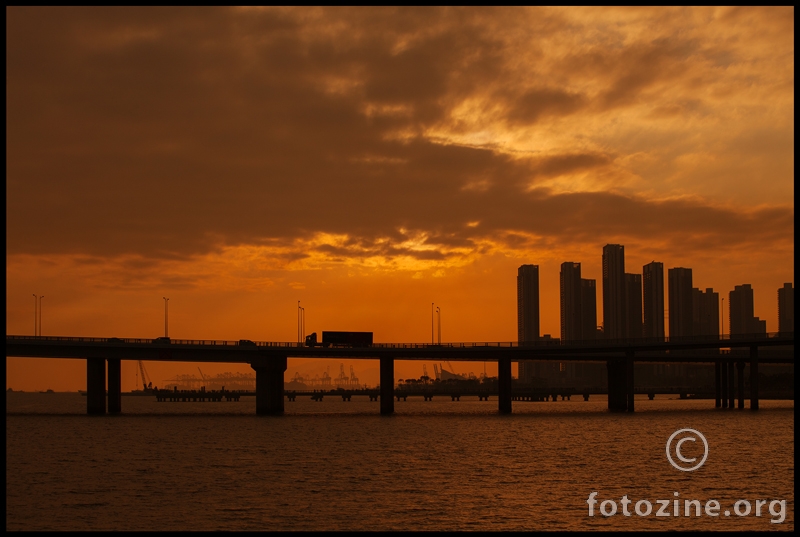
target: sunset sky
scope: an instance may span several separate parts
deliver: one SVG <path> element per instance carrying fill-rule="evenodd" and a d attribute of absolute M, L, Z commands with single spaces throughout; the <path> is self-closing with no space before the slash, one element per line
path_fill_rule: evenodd
<path fill-rule="evenodd" d="M 725 299 L 736 284 L 750 283 L 755 291 L 755 314 L 777 331 L 777 288 L 794 280 L 794 8 L 503 8 L 499 9 L 51 8 L 7 8 L 7 334 L 34 334 L 34 294 L 42 296 L 42 335 L 151 338 L 164 335 L 164 299 L 169 296 L 169 337 L 180 339 L 296 341 L 298 299 L 306 312 L 306 333 L 328 330 L 373 331 L 376 342 L 430 342 L 432 302 L 441 308 L 443 342 L 516 341 L 516 272 L 520 264 L 540 265 L 542 334 L 559 335 L 559 265 L 565 261 L 582 262 L 583 277 L 598 279 L 598 322 L 602 322 L 601 247 L 611 242 L 625 245 L 626 271 L 638 273 L 651 261 L 693 269 L 694 287 L 712 287 Z M 86 387 L 84 360 L 7 359 L 7 386 L 25 390 L 74 390 Z M 290 361 L 286 377 L 301 374 L 339 373 L 339 361 Z M 177 374 L 196 373 L 196 364 L 146 363 L 155 385 Z M 377 363 L 352 361 L 362 382 L 378 383 Z M 396 379 L 422 375 L 421 363 L 398 363 Z M 134 389 L 135 361 L 123 364 L 123 390 Z M 203 365 L 203 372 L 252 371 L 247 365 Z M 454 364 L 457 372 L 482 372 L 477 364 Z"/>

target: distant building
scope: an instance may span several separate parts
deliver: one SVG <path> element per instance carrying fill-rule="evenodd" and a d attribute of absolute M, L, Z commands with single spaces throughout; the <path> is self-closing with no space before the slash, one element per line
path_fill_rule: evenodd
<path fill-rule="evenodd" d="M 626 335 L 625 294 L 624 245 L 608 244 L 603 249 L 602 269 L 603 287 L 603 313 L 604 333 L 605 339 L 623 339 Z"/>
<path fill-rule="evenodd" d="M 664 286 L 663 263 L 654 261 L 643 266 L 642 282 L 643 286 L 643 316 L 644 320 L 643 327 L 643 336 L 649 338 L 658 338 L 663 340 L 665 336 L 664 307 Z"/>
<path fill-rule="evenodd" d="M 585 279 L 581 278 L 581 324 L 582 328 L 581 337 L 585 340 L 593 340 L 598 338 L 597 333 L 598 329 L 597 324 L 596 285 L 596 280 L 592 279 Z"/>
<path fill-rule="evenodd" d="M 539 266 L 527 264 L 519 267 L 517 279 L 518 335 L 518 340 L 520 344 L 537 341 L 540 337 L 539 294 Z M 534 364 L 529 361 L 520 361 L 518 376 L 521 381 L 530 382 L 534 375 Z"/>
<path fill-rule="evenodd" d="M 668 291 L 669 323 L 669 336 L 671 340 L 675 338 L 686 337 L 693 335 L 692 269 L 680 267 L 668 269 L 668 278 L 669 282 Z"/>
<path fill-rule="evenodd" d="M 714 292 L 712 288 L 707 288 L 704 292 L 697 288 L 693 288 L 693 335 L 719 336 L 720 331 L 719 320 L 719 294 Z"/>
<path fill-rule="evenodd" d="M 631 274 L 625 273 L 625 300 L 626 338 L 641 338 L 643 334 L 642 311 L 642 276 L 638 274 Z"/>
<path fill-rule="evenodd" d="M 784 283 L 784 286 L 778 290 L 778 331 L 782 334 L 793 333 L 794 329 L 794 291 L 792 283 Z"/>
<path fill-rule="evenodd" d="M 754 295 L 753 290 L 750 284 L 736 285 L 734 290 L 729 292 L 729 311 L 730 333 L 731 337 L 746 335 L 766 335 L 766 321 L 760 319 L 754 315 Z"/>
<path fill-rule="evenodd" d="M 561 264 L 560 279 L 561 337 L 562 341 L 578 341 L 583 339 L 582 308 L 581 263 L 565 262 Z"/>

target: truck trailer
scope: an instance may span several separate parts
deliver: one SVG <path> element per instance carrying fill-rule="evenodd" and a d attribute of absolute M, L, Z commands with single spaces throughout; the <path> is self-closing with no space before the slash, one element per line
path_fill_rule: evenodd
<path fill-rule="evenodd" d="M 372 345 L 373 341 L 373 332 L 359 332 L 337 331 L 323 331 L 321 341 L 318 341 L 316 332 L 306 336 L 305 341 L 306 346 L 311 347 L 367 347 Z"/>

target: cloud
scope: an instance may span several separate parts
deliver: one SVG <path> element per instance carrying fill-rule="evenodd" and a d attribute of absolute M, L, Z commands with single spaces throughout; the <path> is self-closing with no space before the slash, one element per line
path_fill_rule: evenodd
<path fill-rule="evenodd" d="M 8 13 L 7 254 L 72 255 L 88 259 L 197 260 L 242 248 L 264 249 L 280 267 L 357 259 L 404 260 L 405 265 L 465 262 L 492 249 L 515 249 L 537 244 L 606 243 L 608 237 L 627 237 L 701 250 L 792 239 L 793 137 L 790 118 L 793 107 L 793 25 L 784 22 L 789 10 L 641 9 L 363 9 L 9 8 Z M 770 187 L 753 186 L 752 174 L 769 169 Z M 346 236 L 345 242 L 319 243 L 320 236 Z M 421 242 L 408 246 L 409 229 Z"/>

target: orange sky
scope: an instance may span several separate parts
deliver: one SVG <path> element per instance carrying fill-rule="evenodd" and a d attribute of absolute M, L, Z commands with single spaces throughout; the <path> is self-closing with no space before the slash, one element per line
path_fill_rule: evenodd
<path fill-rule="evenodd" d="M 735 284 L 753 284 L 756 314 L 777 330 L 777 289 L 794 278 L 794 8 L 359 9 L 113 8 L 7 8 L 7 334 L 33 334 L 34 294 L 43 295 L 43 335 L 153 337 L 164 335 L 164 296 L 170 297 L 169 334 L 172 338 L 294 341 L 298 299 L 306 309 L 306 331 L 369 330 L 377 341 L 430 341 L 430 302 L 442 307 L 442 341 L 511 341 L 516 339 L 516 269 L 523 262 L 540 265 L 542 333 L 559 336 L 559 264 L 566 261 L 582 262 L 583 276 L 598 279 L 598 322 L 602 321 L 601 254 L 605 243 L 625 244 L 626 272 L 638 272 L 651 260 L 693 269 L 695 287 L 712 287 L 725 298 Z M 77 360 L 27 360 L 7 359 L 7 385 L 19 390 L 84 388 L 86 364 Z M 155 382 L 196 371 L 196 364 L 146 364 Z M 338 373 L 339 362 L 290 361 L 287 378 L 296 373 Z M 377 383 L 377 364 L 346 361 L 364 382 Z M 422 375 L 421 363 L 400 363 L 397 378 Z M 204 366 L 204 374 L 250 369 L 221 364 Z M 123 368 L 123 390 L 134 387 L 134 363 Z M 481 373 L 480 365 L 455 365 L 457 371 Z"/>

